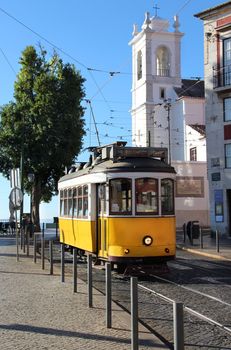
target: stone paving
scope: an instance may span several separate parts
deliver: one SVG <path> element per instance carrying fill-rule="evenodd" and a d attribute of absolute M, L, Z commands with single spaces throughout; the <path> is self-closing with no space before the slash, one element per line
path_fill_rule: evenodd
<path fill-rule="evenodd" d="M 177 233 L 177 248 L 180 249 L 186 250 L 193 253 L 213 258 L 221 260 L 226 260 L 231 261 L 231 237 L 221 236 L 219 239 L 219 245 L 217 245 L 216 237 L 209 234 L 211 233 L 205 232 L 203 235 L 203 245 L 201 245 L 200 238 L 192 240 L 194 241 L 192 246 L 186 234 L 185 241 L 184 238 L 183 233 L 180 229 Z"/>
<path fill-rule="evenodd" d="M 78 280 L 78 292 L 73 294 L 72 276 L 65 275 L 65 283 L 61 283 L 59 268 L 54 267 L 54 275 L 49 275 L 49 268 L 47 263 L 44 271 L 41 269 L 40 258 L 35 265 L 32 256 L 27 256 L 20 251 L 19 261 L 16 261 L 16 246 L 9 243 L 9 239 L 1 238 L 0 249 L 0 349 L 9 350 L 13 349 L 20 350 L 60 350 L 78 350 L 82 349 L 86 350 L 97 349 L 104 350 L 108 349 L 119 350 L 131 349 L 130 316 L 113 303 L 112 324 L 112 329 L 106 328 L 105 319 L 105 297 L 94 289 L 93 296 L 93 308 L 88 308 L 87 286 L 82 280 Z M 166 347 L 146 329 L 139 325 L 139 349 L 166 349 Z"/>

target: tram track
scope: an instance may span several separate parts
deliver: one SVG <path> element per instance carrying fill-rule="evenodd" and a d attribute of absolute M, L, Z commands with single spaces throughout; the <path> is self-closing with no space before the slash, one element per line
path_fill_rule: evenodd
<path fill-rule="evenodd" d="M 169 348 L 173 348 L 173 300 L 183 302 L 185 313 L 185 339 L 186 349 L 197 349 L 197 345 L 202 349 L 210 349 L 210 345 L 214 349 L 231 349 L 231 304 L 211 295 L 204 293 L 187 286 L 183 288 L 176 282 L 174 283 L 167 278 L 153 275 L 150 280 L 144 281 L 142 279 L 138 281 L 139 291 L 139 321 L 150 331 L 161 339 Z M 124 278 L 113 273 L 112 278 L 112 300 L 125 310 L 130 313 L 130 287 L 129 278 Z M 105 295 L 104 272 L 98 269 L 94 269 L 93 286 Z M 213 316 L 218 312 L 218 318 Z"/>
<path fill-rule="evenodd" d="M 184 307 L 185 311 L 186 311 L 194 315 L 200 319 L 205 320 L 205 321 L 218 327 L 227 332 L 231 335 L 231 327 L 227 327 L 224 325 L 220 323 L 215 320 L 208 317 L 199 312 L 196 311 L 189 307 L 185 306 Z M 191 288 L 185 287 L 164 278 L 154 275 L 151 276 L 155 278 L 171 284 L 178 287 L 182 288 L 186 290 L 200 295 L 208 298 L 215 301 L 228 306 L 231 308 L 231 304 L 223 302 L 223 301 L 210 295 L 200 292 Z M 168 302 L 173 304 L 174 300 L 171 299 L 151 289 L 146 287 L 141 284 L 138 285 L 138 286 L 148 291 L 149 292 L 153 293 L 160 298 Z"/>

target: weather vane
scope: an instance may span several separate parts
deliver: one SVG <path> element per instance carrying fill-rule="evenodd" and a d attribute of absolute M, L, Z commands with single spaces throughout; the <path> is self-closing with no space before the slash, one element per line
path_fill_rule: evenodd
<path fill-rule="evenodd" d="M 157 10 L 160 9 L 157 5 L 157 4 L 153 7 L 155 11 L 155 17 L 157 17 Z"/>

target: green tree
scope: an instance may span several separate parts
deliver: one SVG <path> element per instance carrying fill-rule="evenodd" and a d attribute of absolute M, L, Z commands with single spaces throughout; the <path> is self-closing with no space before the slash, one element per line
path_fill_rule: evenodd
<path fill-rule="evenodd" d="M 21 67 L 14 86 L 14 100 L 1 107 L 0 114 L 1 119 L 0 126 L 0 171 L 8 178 L 10 169 L 20 166 L 20 158 L 23 153 L 23 183 L 25 191 L 32 194 L 32 221 L 38 228 L 40 223 L 39 206 L 41 201 L 49 202 L 53 195 L 57 194 L 57 181 L 63 174 L 66 166 L 70 166 L 81 149 L 84 132 L 84 108 L 80 105 L 85 95 L 83 86 L 84 80 L 73 65 L 64 63 L 55 52 L 49 60 L 46 51 L 41 48 L 38 53 L 33 46 L 27 46 L 23 52 L 19 62 Z M 27 177 L 29 173 L 34 173 L 34 182 L 30 183 Z"/>

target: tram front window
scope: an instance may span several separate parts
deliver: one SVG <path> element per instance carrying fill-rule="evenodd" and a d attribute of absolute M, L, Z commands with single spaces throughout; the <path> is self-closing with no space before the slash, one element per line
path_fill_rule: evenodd
<path fill-rule="evenodd" d="M 121 178 L 119 179 L 114 179 L 110 180 L 110 214 L 115 215 L 115 214 L 130 215 L 132 214 L 132 199 L 131 195 L 132 191 L 132 179 Z"/>
<path fill-rule="evenodd" d="M 162 215 L 169 215 L 174 214 L 174 185 L 173 180 L 169 179 L 162 179 L 161 182 L 161 205 Z"/>
<path fill-rule="evenodd" d="M 136 202 L 136 214 L 146 215 L 151 214 L 158 214 L 158 180 L 151 178 L 141 178 L 135 180 Z"/>

